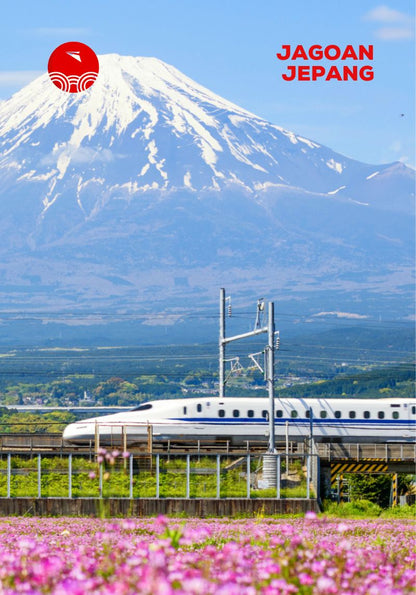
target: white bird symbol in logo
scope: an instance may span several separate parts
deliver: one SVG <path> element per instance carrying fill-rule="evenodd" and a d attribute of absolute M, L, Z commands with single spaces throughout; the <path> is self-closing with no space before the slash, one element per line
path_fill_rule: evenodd
<path fill-rule="evenodd" d="M 78 61 L 81 62 L 82 60 L 81 61 L 80 51 L 67 51 L 66 53 Z"/>

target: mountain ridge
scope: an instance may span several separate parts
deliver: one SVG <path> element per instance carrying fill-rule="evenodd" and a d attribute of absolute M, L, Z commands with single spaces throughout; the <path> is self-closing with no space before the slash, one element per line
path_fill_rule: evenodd
<path fill-rule="evenodd" d="M 36 159 L 37 147 L 47 145 L 50 150 L 37 161 L 43 172 L 23 167 L 19 179 L 37 182 L 49 181 L 50 201 L 56 186 L 65 176 L 70 165 L 81 166 L 93 160 L 108 172 L 113 161 L 122 167 L 129 151 L 139 148 L 146 159 L 136 159 L 135 169 L 131 163 L 123 184 L 118 184 L 119 192 L 128 194 L 153 189 L 170 189 L 187 187 L 192 190 L 218 189 L 228 184 L 239 184 L 254 192 L 264 189 L 271 184 L 298 187 L 303 170 L 307 170 L 307 184 L 299 185 L 306 190 L 336 194 L 350 181 L 349 168 L 354 167 L 353 177 L 357 176 L 357 167 L 365 179 L 379 174 L 372 164 L 362 164 L 292 132 L 270 123 L 219 97 L 158 59 L 123 57 L 112 54 L 100 57 L 101 69 L 99 78 L 89 93 L 72 96 L 52 87 L 46 74 L 34 81 L 7 101 L 0 109 L 0 136 L 7 139 L 0 146 L 9 156 L 15 154 L 21 145 L 27 143 L 26 127 L 30 122 L 32 138 L 54 120 L 73 126 L 61 131 L 62 141 L 57 143 L 50 139 L 33 140 L 31 144 Z M 173 140 L 179 143 L 182 137 L 198 146 L 201 165 L 206 171 L 197 173 L 187 166 L 188 153 L 185 146 L 173 146 Z M 385 164 L 378 167 L 384 170 L 398 164 Z M 83 178 L 78 176 L 78 190 L 83 187 Z M 266 139 L 262 144 L 255 141 L 260 134 Z M 26 104 L 26 109 L 15 109 L 16 104 Z M 300 145 L 300 150 L 294 151 L 294 145 Z M 276 144 L 280 149 L 276 159 Z M 293 165 L 293 151 L 297 161 Z M 99 173 L 95 181 L 101 182 Z M 33 110 L 27 107 L 35 103 Z M 168 127 L 168 135 L 162 133 Z"/>
<path fill-rule="evenodd" d="M 218 287 L 231 283 L 241 293 L 277 293 L 315 304 L 317 294 L 323 302 L 318 309 L 345 311 L 348 300 L 367 313 L 372 308 L 390 309 L 393 300 L 396 316 L 408 315 L 411 309 L 414 229 L 414 172 L 399 162 L 381 165 L 365 164 L 343 156 L 325 146 L 270 123 L 225 100 L 158 59 L 125 57 L 112 54 L 100 57 L 100 76 L 86 93 L 71 95 L 56 89 L 45 73 L 0 106 L 0 270 L 0 305 L 4 308 L 81 308 L 93 304 L 101 308 L 148 308 L 149 296 L 157 296 L 153 304 L 161 309 L 175 307 L 202 296 L 207 304 L 216 299 Z"/>

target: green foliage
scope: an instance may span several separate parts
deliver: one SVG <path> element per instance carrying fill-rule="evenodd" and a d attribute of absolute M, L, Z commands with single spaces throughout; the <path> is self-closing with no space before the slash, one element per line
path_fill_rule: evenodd
<path fill-rule="evenodd" d="M 41 460 L 41 492 L 43 497 L 67 497 L 69 488 L 68 458 L 44 456 Z M 191 461 L 190 474 L 190 498 L 215 498 L 217 494 L 216 458 L 202 457 Z M 99 497 L 99 464 L 82 457 L 72 457 L 72 497 Z M 173 497 L 184 498 L 186 494 L 186 457 L 172 457 L 170 461 L 161 458 L 160 471 L 160 497 L 164 498 Z M 11 458 L 12 475 L 11 480 L 11 496 L 38 496 L 37 470 L 38 459 L 21 456 Z M 130 478 L 128 461 L 120 459 L 113 466 L 103 462 L 103 497 L 130 497 Z M 239 467 L 229 470 L 225 469 L 231 461 L 224 458 L 221 463 L 220 478 L 220 496 L 224 498 L 245 498 L 247 494 L 247 481 L 245 472 Z M 150 461 L 139 461 L 139 467 L 135 466 L 133 478 L 133 497 L 152 498 L 156 497 L 156 476 L 155 457 L 150 468 Z M 302 477 L 297 486 L 281 488 L 281 496 L 288 498 L 306 498 L 306 481 Z M 7 490 L 7 460 L 3 458 L 0 462 L 0 497 L 5 497 Z M 250 489 L 251 498 L 276 498 L 276 488 L 268 489 Z"/>
<path fill-rule="evenodd" d="M 396 507 L 387 509 L 382 512 L 381 517 L 386 518 L 405 518 L 416 519 L 416 504 L 411 505 L 397 506 Z"/>
<path fill-rule="evenodd" d="M 339 504 L 332 501 L 327 500 L 323 502 L 323 508 L 325 516 L 339 518 L 403 518 L 416 519 L 416 504 L 412 505 L 398 506 L 392 508 L 384 509 L 373 502 L 366 500 L 358 500 L 351 502 L 343 502 Z"/>
<path fill-rule="evenodd" d="M 350 496 L 353 501 L 361 500 L 365 499 L 376 504 L 382 508 L 389 508 L 392 482 L 392 475 L 352 474 L 347 474 L 347 478 L 350 488 Z M 412 475 L 399 474 L 398 479 L 398 490 L 399 494 L 407 491 L 412 481 Z"/>
<path fill-rule="evenodd" d="M 374 503 L 383 508 L 389 507 L 391 486 L 392 481 L 389 475 L 355 474 L 351 474 L 346 476 L 350 487 L 350 495 L 352 500 L 355 501 L 364 499 Z"/>
<path fill-rule="evenodd" d="M 66 425 L 72 422 L 76 419 L 74 414 L 66 411 L 56 411 L 43 414 L 24 412 L 16 412 L 12 410 L 7 410 L 0 415 L 0 433 L 22 433 L 20 432 L 39 433 L 62 432 Z"/>
<path fill-rule="evenodd" d="M 366 500 L 356 500 L 358 501 L 337 503 L 332 501 L 324 501 L 324 512 L 327 516 L 343 518 L 370 518 L 379 517 L 382 511 L 382 508 L 373 502 Z"/>
<path fill-rule="evenodd" d="M 340 397 L 377 398 L 391 396 L 406 398 L 413 398 L 415 390 L 415 367 L 409 364 L 398 367 L 394 366 L 381 369 L 377 369 L 351 375 L 342 375 L 330 380 L 297 385 L 277 391 L 280 397 Z"/>
<path fill-rule="evenodd" d="M 167 526 L 165 531 L 162 535 L 162 538 L 166 538 L 166 539 L 170 540 L 170 544 L 173 548 L 178 549 L 180 544 L 180 540 L 183 534 L 184 530 L 184 526 L 173 528 L 175 527 L 171 527 Z"/>
<path fill-rule="evenodd" d="M 126 347 L 107 349 L 51 349 L 15 350 L 0 358 L 0 403 L 10 405 L 17 404 L 74 405 L 83 400 L 85 390 L 95 403 L 106 405 L 135 405 L 150 399 L 178 397 L 184 394 L 195 396 L 204 395 L 208 391 L 216 392 L 217 370 L 217 345 L 207 345 Z M 319 337 L 331 347 L 330 358 L 324 346 L 310 345 L 312 338 L 308 338 L 307 344 L 296 342 L 296 357 L 285 356 L 279 359 L 277 395 L 282 396 L 335 396 L 376 397 L 392 395 L 403 397 L 414 396 L 414 366 L 406 363 L 374 369 L 364 361 L 348 366 L 349 374 L 339 374 L 346 369 L 335 361 L 343 355 L 341 347 L 334 351 L 336 342 L 334 337 Z M 246 370 L 238 376 L 232 376 L 227 383 L 227 391 L 230 396 L 252 396 L 255 386 L 257 396 L 265 396 L 264 381 L 258 370 Z M 370 354 L 372 346 L 378 349 L 379 341 L 369 336 L 365 342 Z M 359 343 L 362 334 L 350 329 L 352 340 Z M 407 331 L 395 340 L 398 346 L 405 336 L 407 345 L 410 341 Z M 249 341 L 247 345 L 242 344 L 241 349 L 249 353 L 255 350 Z M 297 383 L 287 389 L 282 384 L 287 381 Z M 316 360 L 317 349 L 323 356 L 322 360 Z M 245 356 L 241 353 L 243 366 L 247 363 Z M 395 344 L 393 338 L 389 335 L 389 344 Z M 392 350 L 391 362 L 397 361 Z M 201 357 L 205 364 L 201 368 Z"/>

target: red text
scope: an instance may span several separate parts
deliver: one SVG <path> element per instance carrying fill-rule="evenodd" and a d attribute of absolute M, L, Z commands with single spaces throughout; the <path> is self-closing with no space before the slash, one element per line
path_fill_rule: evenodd
<path fill-rule="evenodd" d="M 281 75 L 284 81 L 315 81 L 319 80 L 330 81 L 370 81 L 374 79 L 374 74 L 372 66 L 368 64 L 353 64 L 353 62 L 372 61 L 374 56 L 373 45 L 359 45 L 355 48 L 350 44 L 342 48 L 336 44 L 332 44 L 324 46 L 316 44 L 306 48 L 302 45 L 282 45 L 282 50 L 276 54 L 277 58 L 283 61 L 290 60 L 294 61 L 298 60 L 307 61 L 312 60 L 316 64 L 295 64 L 287 65 L 286 72 Z M 327 61 L 348 61 L 347 63 L 330 65 Z M 318 65 L 316 61 L 323 62 Z"/>

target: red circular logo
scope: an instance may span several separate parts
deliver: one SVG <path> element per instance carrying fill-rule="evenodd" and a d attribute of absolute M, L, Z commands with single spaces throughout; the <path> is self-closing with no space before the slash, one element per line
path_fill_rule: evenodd
<path fill-rule="evenodd" d="M 84 91 L 93 85 L 98 75 L 99 69 L 99 64 L 98 59 L 94 51 L 88 46 L 79 42 L 67 42 L 57 47 L 52 53 L 49 59 L 48 66 L 48 71 L 51 81 L 60 89 L 65 92 L 76 93 Z"/>

